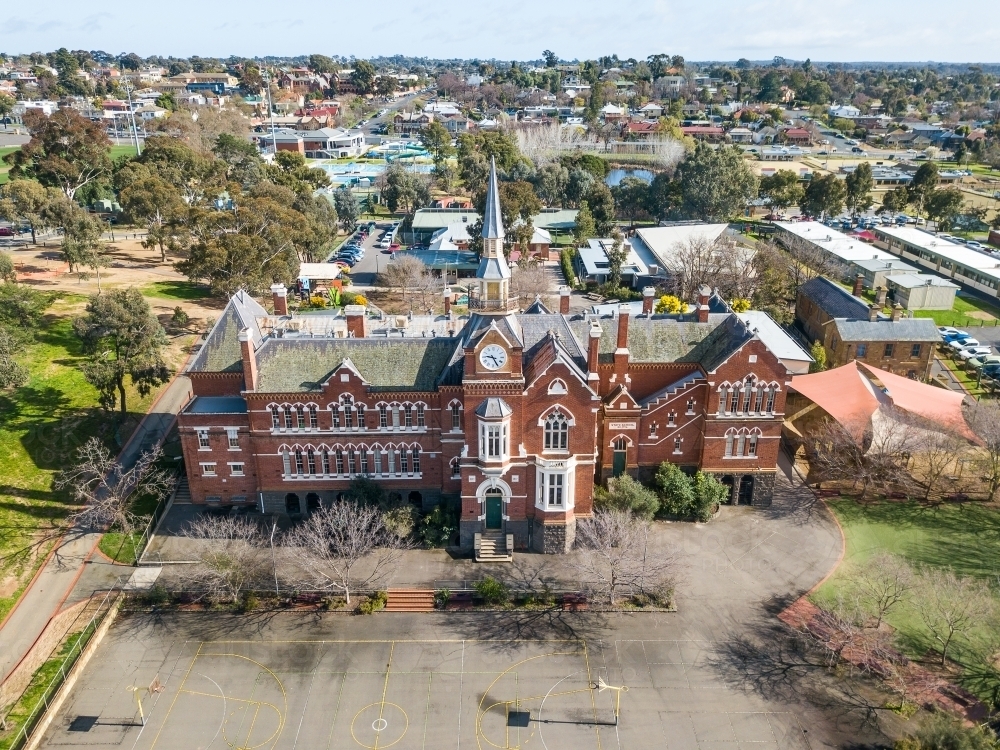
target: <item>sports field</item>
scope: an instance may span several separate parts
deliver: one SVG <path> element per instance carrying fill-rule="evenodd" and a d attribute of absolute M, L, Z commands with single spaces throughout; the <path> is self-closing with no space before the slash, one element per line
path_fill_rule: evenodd
<path fill-rule="evenodd" d="M 43 747 L 114 747 L 148 750 L 354 749 L 417 748 L 583 750 L 655 748 L 784 750 L 809 747 L 796 712 L 767 705 L 758 698 L 728 689 L 706 662 L 712 645 L 698 640 L 573 638 L 490 639 L 454 637 L 436 616 L 324 617 L 320 629 L 331 635 L 316 639 L 315 629 L 288 615 L 278 616 L 258 635 L 211 627 L 212 614 L 173 617 L 182 627 L 132 617 L 115 625 L 47 733 Z M 197 625 L 190 639 L 184 632 L 193 620 Z M 207 629 L 219 632 L 218 637 L 202 638 Z M 620 715 L 616 723 L 616 702 L 620 696 Z"/>

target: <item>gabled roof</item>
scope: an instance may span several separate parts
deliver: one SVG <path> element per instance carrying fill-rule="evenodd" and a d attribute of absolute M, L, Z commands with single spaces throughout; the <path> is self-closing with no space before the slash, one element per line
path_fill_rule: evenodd
<path fill-rule="evenodd" d="M 495 159 L 491 157 L 490 170 L 484 214 L 482 222 L 482 238 L 487 239 L 504 239 L 504 233 L 500 205 Z"/>
<path fill-rule="evenodd" d="M 825 277 L 819 276 L 800 286 L 799 293 L 807 297 L 830 316 L 834 318 L 863 319 L 867 321 L 869 312 L 868 305 Z"/>
<path fill-rule="evenodd" d="M 252 342 L 256 351 L 264 339 L 257 320 L 268 316 L 267 311 L 262 307 L 244 290 L 240 290 L 232 297 L 208 336 L 200 351 L 188 368 L 188 372 L 242 372 L 242 352 L 238 334 L 243 330 L 249 328 Z"/>
<path fill-rule="evenodd" d="M 353 367 L 372 389 L 433 391 L 455 346 L 455 341 L 450 339 L 335 339 L 269 338 L 258 351 L 258 392 L 318 391 L 326 380 L 348 360 Z"/>

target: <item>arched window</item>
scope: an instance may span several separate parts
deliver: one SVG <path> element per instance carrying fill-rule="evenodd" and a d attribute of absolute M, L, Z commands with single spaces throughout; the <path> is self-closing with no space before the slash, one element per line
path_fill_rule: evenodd
<path fill-rule="evenodd" d="M 322 472 L 325 476 L 330 474 L 330 456 L 328 448 L 324 447 L 322 451 Z"/>
<path fill-rule="evenodd" d="M 304 473 L 304 466 L 303 453 L 301 449 L 297 447 L 295 450 L 295 468 L 297 476 L 302 476 Z"/>
<path fill-rule="evenodd" d="M 383 403 L 378 405 L 379 415 L 379 427 L 382 429 L 386 429 L 388 426 L 388 412 L 386 404 Z"/>
<path fill-rule="evenodd" d="M 420 447 L 414 447 L 411 452 L 412 464 L 412 470 L 414 474 L 420 473 Z"/>
<path fill-rule="evenodd" d="M 729 394 L 731 389 L 727 382 L 721 386 L 719 390 L 719 399 L 718 414 L 721 415 L 727 413 L 727 409 L 729 402 Z"/>
<path fill-rule="evenodd" d="M 353 398 L 348 395 L 344 395 L 341 400 L 344 414 L 344 425 L 346 429 L 353 429 L 354 423 L 354 417 Z"/>
<path fill-rule="evenodd" d="M 740 430 L 732 429 L 726 433 L 725 458 L 734 458 L 757 457 L 758 443 L 761 432 L 757 429 L 750 430 L 745 428 Z"/>
<path fill-rule="evenodd" d="M 290 453 L 287 446 L 281 449 L 282 460 L 283 468 L 283 472 L 285 476 L 290 476 L 292 472 L 291 467 Z"/>
<path fill-rule="evenodd" d="M 310 476 L 314 476 L 316 473 L 316 466 L 315 453 L 314 449 L 310 447 L 307 452 L 307 458 L 308 472 Z"/>
<path fill-rule="evenodd" d="M 558 411 L 555 411 L 548 416 L 545 422 L 544 433 L 544 446 L 545 450 L 568 450 L 568 421 L 564 414 Z"/>
<path fill-rule="evenodd" d="M 314 404 L 310 404 L 308 407 L 309 419 L 309 427 L 314 430 L 318 428 L 318 421 L 317 406 Z"/>
<path fill-rule="evenodd" d="M 335 429 L 339 429 L 341 426 L 341 412 L 339 403 L 329 405 L 332 413 L 332 427 Z"/>
<path fill-rule="evenodd" d="M 271 405 L 267 407 L 270 413 L 271 417 L 271 423 L 272 429 L 280 429 L 281 425 L 280 417 L 280 413 L 279 409 L 277 405 Z"/>
<path fill-rule="evenodd" d="M 298 429 L 304 429 L 306 424 L 305 417 L 305 413 L 304 406 L 300 404 L 296 406 L 297 425 Z"/>
<path fill-rule="evenodd" d="M 462 427 L 461 412 L 461 406 L 457 401 L 451 404 L 452 426 L 452 431 L 461 431 Z"/>
<path fill-rule="evenodd" d="M 767 413 L 773 413 L 774 409 L 776 393 L 779 387 L 775 384 L 772 384 L 767 393 L 765 411 Z"/>
<path fill-rule="evenodd" d="M 425 405 L 421 403 L 416 405 L 417 421 L 417 427 L 421 428 L 425 427 Z"/>
<path fill-rule="evenodd" d="M 562 395 L 568 392 L 565 382 L 561 378 L 557 378 L 550 382 L 547 392 L 550 395 Z"/>
<path fill-rule="evenodd" d="M 338 447 L 335 452 L 336 472 L 337 475 L 342 475 L 344 472 L 344 457 L 343 450 Z"/>
<path fill-rule="evenodd" d="M 290 405 L 287 404 L 283 406 L 284 418 L 284 424 L 286 429 L 292 429 L 293 426 L 292 421 L 292 410 Z"/>
<path fill-rule="evenodd" d="M 461 478 L 461 468 L 460 463 L 457 457 L 451 460 L 451 476 L 453 479 L 457 479 Z"/>
<path fill-rule="evenodd" d="M 364 430 L 367 428 L 365 418 L 365 405 L 360 403 L 355 405 L 357 415 L 358 429 Z"/>

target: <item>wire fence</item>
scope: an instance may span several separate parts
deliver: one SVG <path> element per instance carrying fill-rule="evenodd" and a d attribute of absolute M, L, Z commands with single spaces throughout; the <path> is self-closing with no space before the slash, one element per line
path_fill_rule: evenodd
<path fill-rule="evenodd" d="M 20 727 L 12 739 L 7 742 L 0 740 L 0 747 L 4 750 L 20 750 L 28 743 L 39 723 L 45 715 L 57 693 L 64 683 L 88 643 L 103 621 L 119 602 L 123 593 L 119 582 L 105 594 L 94 614 L 81 631 L 77 633 L 70 649 L 59 666 L 58 670 L 43 690 L 41 696 L 20 722 Z M 18 700 L 4 719 L 4 724 L 9 724 L 11 715 L 18 705 Z"/>
<path fill-rule="evenodd" d="M 134 564 L 138 565 L 142 562 L 145 551 L 155 531 L 159 522 L 177 491 L 180 485 L 180 479 L 178 479 L 173 490 L 167 495 L 159 500 L 147 525 L 139 538 L 134 544 L 133 550 L 134 558 Z"/>

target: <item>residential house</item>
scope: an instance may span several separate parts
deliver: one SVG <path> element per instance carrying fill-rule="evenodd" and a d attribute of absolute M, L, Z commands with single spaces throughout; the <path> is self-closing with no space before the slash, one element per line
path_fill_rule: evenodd
<path fill-rule="evenodd" d="M 425 111 L 420 112 L 408 111 L 401 111 L 396 113 L 393 118 L 393 126 L 396 133 L 401 134 L 414 134 L 418 133 L 429 124 L 434 121 L 435 116 L 433 112 Z"/>
<path fill-rule="evenodd" d="M 706 125 L 693 125 L 689 126 L 682 126 L 681 131 L 684 135 L 695 139 L 712 143 L 718 143 L 724 141 L 726 133 L 724 129 L 720 126 Z"/>
<path fill-rule="evenodd" d="M 728 130 L 728 136 L 732 143 L 737 144 L 749 144 L 753 142 L 753 132 L 747 128 L 743 127 L 736 127 Z"/>

